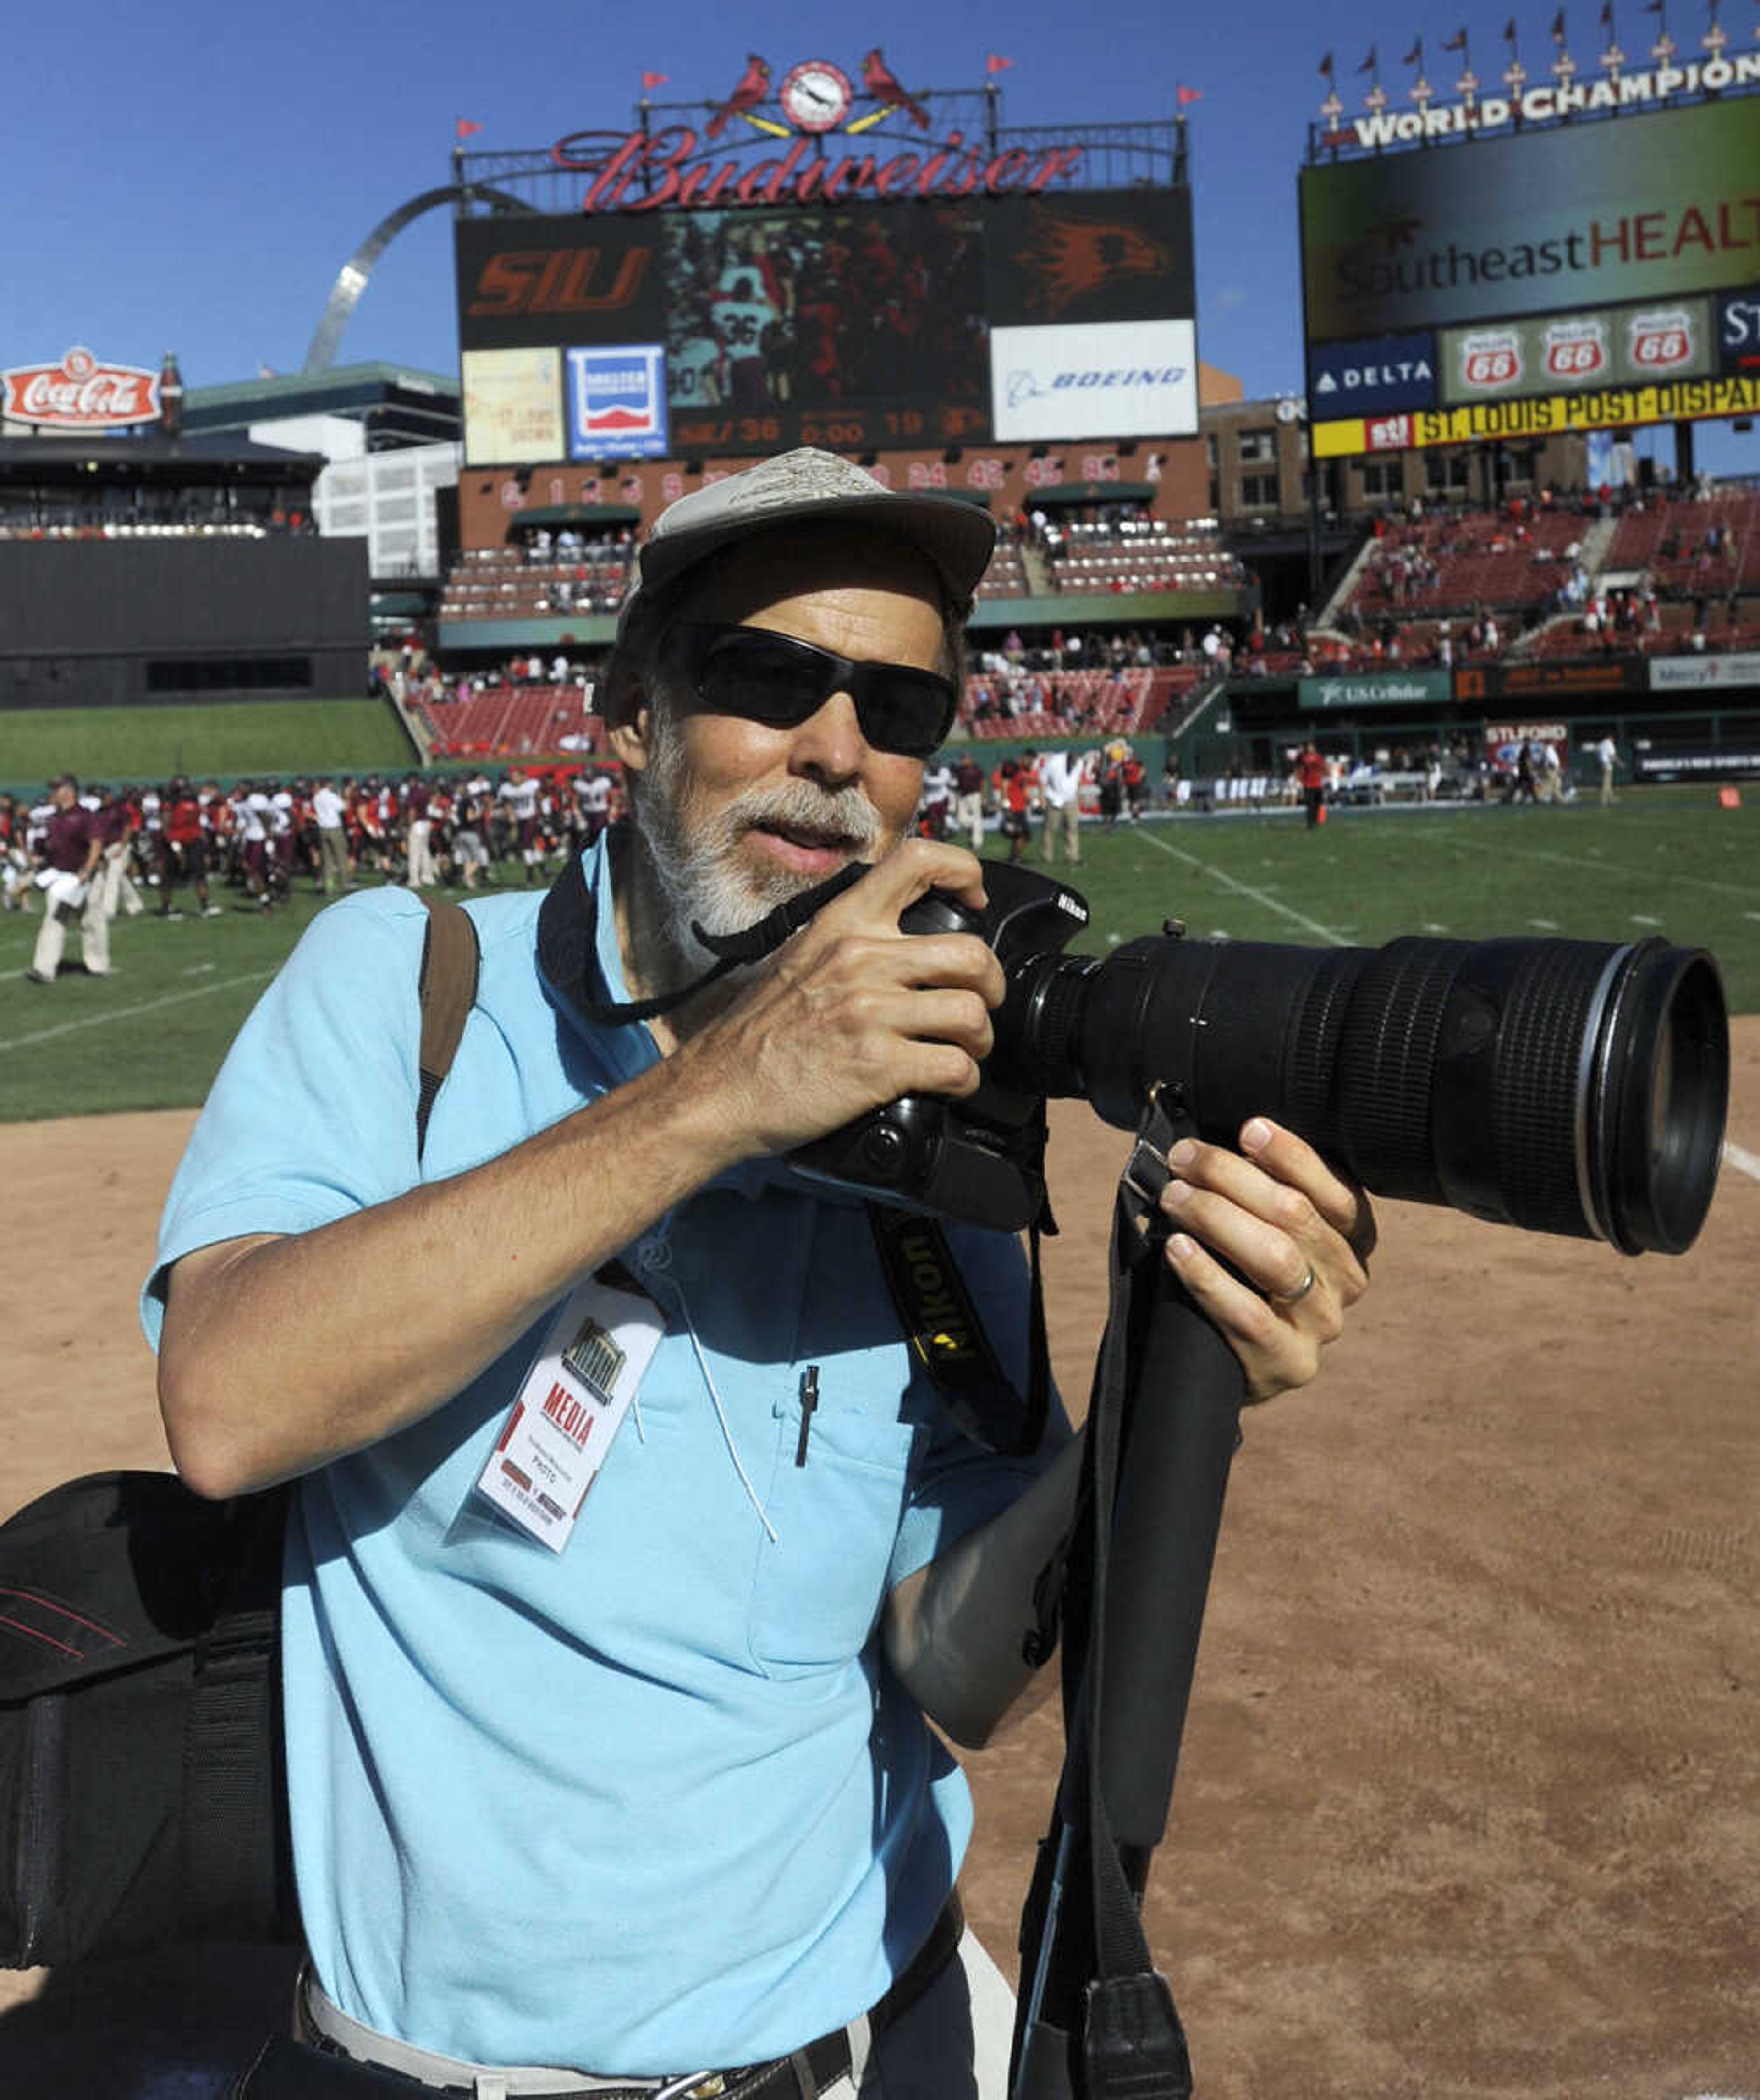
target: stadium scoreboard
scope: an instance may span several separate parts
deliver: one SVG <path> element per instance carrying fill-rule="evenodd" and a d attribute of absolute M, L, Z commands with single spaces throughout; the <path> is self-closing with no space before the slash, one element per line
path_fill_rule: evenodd
<path fill-rule="evenodd" d="M 839 451 L 1196 435 L 1198 401 L 1189 188 L 1164 186 L 767 208 L 637 210 L 460 219 L 456 248 L 466 465 L 471 467 L 765 454 L 805 443 Z"/>
<path fill-rule="evenodd" d="M 1755 413 L 1760 403 L 1760 99 L 1740 96 L 1673 109 L 1307 167 L 1299 179 L 1308 395 L 1312 451 L 1320 458 Z"/>

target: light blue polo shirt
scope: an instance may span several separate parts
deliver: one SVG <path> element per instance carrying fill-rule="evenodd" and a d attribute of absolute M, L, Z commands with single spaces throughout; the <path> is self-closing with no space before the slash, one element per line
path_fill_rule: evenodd
<path fill-rule="evenodd" d="M 783 2053 L 858 2015 L 880 1996 L 926 1935 L 959 1870 L 972 1820 L 964 1778 L 880 1660 L 876 1629 L 885 1589 L 1016 1497 L 1034 1466 L 992 1458 L 959 1435 L 903 1343 L 861 1207 L 809 1194 L 774 1163 L 755 1162 L 699 1192 L 624 1254 L 668 1313 L 667 1331 L 564 1551 L 556 1555 L 496 1514 L 473 1490 L 549 1318 L 420 1423 L 304 1479 L 288 1533 L 283 1644 L 291 1820 L 302 1912 L 319 1980 L 343 2010 L 379 2031 L 463 2058 L 646 2076 L 750 2062 Z M 236 1039 L 174 1180 L 143 1312 L 157 1344 L 161 1269 L 195 1247 L 248 1233 L 301 1233 L 494 1158 L 655 1061 L 646 1029 L 593 1027 L 538 968 L 538 897 L 473 902 L 483 955 L 479 996 L 417 1162 L 417 973 L 427 915 L 417 898 L 390 889 L 350 898 L 319 915 Z M 1019 1246 L 1006 1235 L 950 1232 L 966 1283 L 1008 1375 L 1025 1379 L 1026 1290 Z M 584 867 L 598 904 L 597 960 L 612 998 L 625 998 L 602 849 Z M 280 1367 L 263 1358 L 236 1367 L 256 1405 L 275 1405 Z M 806 1464 L 797 1467 L 801 1377 L 819 1370 Z"/>

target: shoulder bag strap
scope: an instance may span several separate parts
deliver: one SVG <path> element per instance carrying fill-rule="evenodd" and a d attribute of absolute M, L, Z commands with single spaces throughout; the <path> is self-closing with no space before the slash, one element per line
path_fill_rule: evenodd
<path fill-rule="evenodd" d="M 269 1939 L 298 1938 L 298 1917 L 291 1882 L 278 1674 L 281 1547 L 289 1489 L 285 1485 L 238 1500 L 232 1515 L 236 1541 L 224 1599 L 196 1643 L 184 1740 L 185 1803 L 182 1822 L 186 1928 L 191 1937 Z M 430 914 L 419 978 L 421 1017 L 417 1130 L 419 1156 L 433 1104 L 452 1065 L 478 986 L 480 951 L 474 922 L 457 902 L 424 899 Z"/>
<path fill-rule="evenodd" d="M 425 1146 L 426 1132 L 434 1103 L 449 1071 L 477 993 L 480 968 L 480 950 L 476 929 L 468 912 L 455 902 L 422 898 L 429 914 L 419 979 L 422 1028 L 419 1055 L 420 1091 L 416 1116 L 419 1158 Z"/>

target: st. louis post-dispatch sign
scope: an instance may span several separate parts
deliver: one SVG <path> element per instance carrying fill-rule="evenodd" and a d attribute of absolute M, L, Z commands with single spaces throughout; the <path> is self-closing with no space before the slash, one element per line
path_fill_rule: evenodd
<path fill-rule="evenodd" d="M 1760 412 L 1760 375 L 1736 375 L 1511 400 L 1484 400 L 1448 408 L 1347 418 L 1312 425 L 1311 435 L 1313 456 L 1320 459 L 1498 440 L 1522 441 L 1580 431 L 1617 429 L 1661 422 L 1752 416 Z"/>

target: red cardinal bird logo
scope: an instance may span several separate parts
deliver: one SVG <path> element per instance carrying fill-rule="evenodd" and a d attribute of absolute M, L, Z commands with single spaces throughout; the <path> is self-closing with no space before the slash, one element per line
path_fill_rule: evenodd
<path fill-rule="evenodd" d="M 1131 226 L 1039 211 L 1034 213 L 1030 245 L 1013 258 L 1039 280 L 1030 302 L 1056 316 L 1073 302 L 1119 275 L 1167 273 L 1171 267 L 1170 251 Z"/>
<path fill-rule="evenodd" d="M 712 139 L 718 137 L 731 117 L 743 114 L 762 101 L 767 93 L 770 79 L 770 68 L 758 55 L 748 54 L 746 68 L 727 101 L 718 106 L 706 127 L 706 135 Z"/>
<path fill-rule="evenodd" d="M 862 62 L 862 81 L 867 89 L 880 103 L 904 108 L 920 129 L 930 129 L 930 117 L 922 104 L 902 86 L 884 60 L 880 47 L 875 47 L 866 55 Z"/>

